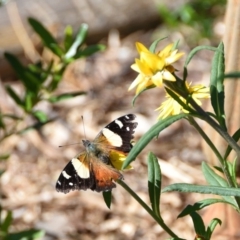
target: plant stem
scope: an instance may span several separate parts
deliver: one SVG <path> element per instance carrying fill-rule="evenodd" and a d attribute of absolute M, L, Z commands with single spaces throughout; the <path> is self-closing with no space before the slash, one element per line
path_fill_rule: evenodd
<path fill-rule="evenodd" d="M 224 131 L 208 114 L 192 99 L 190 99 L 189 102 L 197 111 L 203 120 L 205 121 L 217 131 L 225 140 L 231 147 L 233 149 L 234 149 L 237 155 L 238 159 L 240 159 L 240 147 L 228 133 L 229 132 Z"/>
<path fill-rule="evenodd" d="M 126 183 L 121 180 L 117 180 L 117 183 L 123 187 L 140 205 L 147 211 L 160 226 L 171 236 L 175 238 L 179 239 L 177 235 L 170 230 L 172 229 L 169 229 L 167 225 L 166 225 L 161 217 L 156 216 L 149 206 L 130 188 Z"/>
<path fill-rule="evenodd" d="M 192 117 L 188 117 L 189 122 L 193 125 L 203 138 L 215 154 L 219 160 L 226 177 L 227 177 L 228 182 L 231 187 L 235 187 L 235 184 L 234 184 L 230 175 L 227 169 L 225 161 L 215 146 L 206 134 L 202 129 Z"/>
<path fill-rule="evenodd" d="M 230 173 L 229 172 L 226 161 L 221 155 L 215 146 L 209 138 L 197 123 L 192 117 L 188 117 L 189 122 L 192 124 L 201 135 L 203 138 L 213 151 L 219 160 L 222 166 L 222 169 L 227 179 L 230 186 L 234 188 L 236 188 L 236 186 L 232 178 Z M 239 197 L 235 197 L 235 199 L 238 205 L 239 208 L 240 206 L 240 199 Z"/>

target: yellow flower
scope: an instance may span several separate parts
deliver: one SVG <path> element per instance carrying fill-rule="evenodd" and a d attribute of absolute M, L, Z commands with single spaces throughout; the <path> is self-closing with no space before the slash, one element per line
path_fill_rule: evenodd
<path fill-rule="evenodd" d="M 188 113 L 189 112 L 185 109 L 174 99 L 168 94 L 166 96 L 167 100 L 164 101 L 159 108 L 155 109 L 161 112 L 160 113 L 158 117 L 158 119 L 163 119 L 169 116 L 177 115 L 178 114 L 182 112 Z M 198 99 L 205 99 L 210 98 L 209 89 L 209 87 L 205 87 L 204 85 L 198 84 L 200 85 L 191 86 L 191 83 L 185 82 L 186 83 L 186 87 L 189 93 L 192 97 L 195 102 L 199 105 L 202 105 L 201 101 Z M 182 102 L 187 103 L 187 100 L 180 96 L 179 97 Z M 176 93 L 175 93 L 175 94 L 179 95 Z"/>
<path fill-rule="evenodd" d="M 111 151 L 110 155 L 111 163 L 113 166 L 115 168 L 119 170 L 122 170 L 122 166 L 126 158 L 126 154 L 125 156 L 122 152 L 112 151 Z M 125 169 L 132 169 L 134 168 L 130 165 Z"/>
<path fill-rule="evenodd" d="M 166 94 L 166 96 L 167 100 L 164 101 L 159 108 L 158 108 L 154 111 L 160 111 L 160 113 L 158 117 L 158 119 L 163 119 L 169 116 L 171 116 L 175 115 L 180 114 L 183 108 L 177 101 L 170 96 L 171 95 Z"/>
<path fill-rule="evenodd" d="M 170 81 L 177 81 L 172 73 L 176 70 L 171 64 L 179 59 L 184 53 L 177 53 L 177 50 L 172 50 L 173 44 L 170 44 L 161 51 L 155 54 L 150 52 L 143 44 L 137 42 L 136 45 L 137 50 L 140 56 L 140 59 L 135 59 L 135 63 L 130 67 L 134 70 L 139 73 L 139 74 L 130 86 L 128 90 L 131 90 L 137 86 L 136 93 L 137 94 L 148 87 L 153 85 L 154 86 L 161 87 L 163 83 L 163 80 Z"/>

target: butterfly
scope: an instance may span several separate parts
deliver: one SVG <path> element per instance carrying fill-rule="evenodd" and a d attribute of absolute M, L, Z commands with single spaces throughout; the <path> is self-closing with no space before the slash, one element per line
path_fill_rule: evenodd
<path fill-rule="evenodd" d="M 116 184 L 112 181 L 123 180 L 123 175 L 113 166 L 117 164 L 118 158 L 125 158 L 130 151 L 132 147 L 131 141 L 133 138 L 134 131 L 137 126 L 137 122 L 133 122 L 136 117 L 134 114 L 127 114 L 113 121 L 101 130 L 97 137 L 92 142 L 88 140 L 82 140 L 85 150 L 72 159 L 65 167 L 58 178 L 56 185 L 56 190 L 60 192 L 67 193 L 72 190 L 85 190 L 90 189 L 98 192 L 105 191 L 109 191 L 116 187 Z"/>

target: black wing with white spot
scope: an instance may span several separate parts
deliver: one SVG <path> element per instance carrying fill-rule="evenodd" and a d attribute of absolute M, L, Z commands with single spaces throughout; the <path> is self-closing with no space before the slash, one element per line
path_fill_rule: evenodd
<path fill-rule="evenodd" d="M 85 190 L 94 188 L 95 182 L 95 178 L 93 173 L 90 168 L 89 170 L 85 166 L 84 171 L 88 171 L 89 176 L 86 178 L 81 178 L 78 173 L 73 163 L 73 160 L 77 160 L 80 162 L 77 158 L 74 158 L 67 164 L 61 173 L 57 181 L 56 185 L 56 189 L 57 191 L 67 193 L 72 190 Z M 86 154 L 84 151 L 78 158 L 80 159 L 85 156 L 86 158 Z"/>
<path fill-rule="evenodd" d="M 110 144 L 118 150 L 123 152 L 126 153 L 130 152 L 130 151 L 132 147 L 131 140 L 132 140 L 134 136 L 133 135 L 138 124 L 134 121 L 136 117 L 134 114 L 127 114 L 113 121 L 104 128 L 99 134 L 96 138 L 95 141 L 97 141 L 100 135 L 103 135 L 107 140 Z"/>

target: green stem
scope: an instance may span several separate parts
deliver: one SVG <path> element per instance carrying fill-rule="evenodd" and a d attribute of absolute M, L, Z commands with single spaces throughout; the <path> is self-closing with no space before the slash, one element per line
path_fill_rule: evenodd
<path fill-rule="evenodd" d="M 232 178 L 230 173 L 229 172 L 226 161 L 221 155 L 215 146 L 209 138 L 202 129 L 192 117 L 188 117 L 189 122 L 193 125 L 203 138 L 215 154 L 219 160 L 222 166 L 222 169 L 227 179 L 230 186 L 235 188 L 236 186 Z M 240 206 L 240 201 L 239 197 L 235 197 L 235 199 L 238 205 L 239 208 Z"/>
<path fill-rule="evenodd" d="M 221 127 L 221 126 L 216 123 L 201 107 L 192 99 L 190 99 L 189 102 L 197 111 L 201 117 L 201 119 L 205 120 L 210 126 L 216 130 L 235 151 L 237 155 L 238 159 L 240 159 L 240 147 L 228 133 L 229 132 L 224 131 Z"/>
<path fill-rule="evenodd" d="M 149 206 L 144 202 L 143 201 L 127 184 L 121 180 L 118 180 L 117 183 L 123 187 L 140 205 L 147 211 L 160 226 L 171 236 L 175 238 L 179 239 L 177 235 L 170 230 L 167 225 L 166 225 L 161 217 L 156 216 Z"/>
<path fill-rule="evenodd" d="M 235 184 L 234 184 L 230 175 L 227 169 L 225 161 L 215 146 L 210 139 L 202 129 L 192 117 L 188 117 L 189 122 L 194 126 L 199 133 L 209 146 L 215 154 L 220 162 L 220 163 L 222 166 L 224 172 L 231 187 L 235 187 Z"/>

